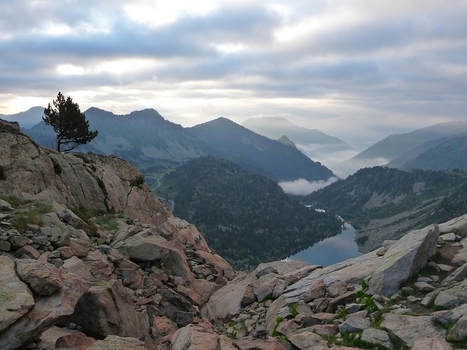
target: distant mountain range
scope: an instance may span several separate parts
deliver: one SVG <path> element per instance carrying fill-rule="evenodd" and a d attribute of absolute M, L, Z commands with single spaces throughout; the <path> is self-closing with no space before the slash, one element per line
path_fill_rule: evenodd
<path fill-rule="evenodd" d="M 22 128 L 30 128 L 32 127 L 41 121 L 44 114 L 44 107 L 37 106 L 31 108 L 26 111 L 8 115 L 0 114 L 0 118 L 6 120 L 11 121 L 15 121 L 19 122 Z"/>
<path fill-rule="evenodd" d="M 333 147 L 336 151 L 338 149 L 342 150 L 353 149 L 353 147 L 349 145 L 343 140 L 333 136 L 328 135 L 316 129 L 311 129 L 298 126 L 284 118 L 276 117 L 253 117 L 246 120 L 242 123 L 243 126 L 257 133 L 273 139 L 278 139 L 285 135 L 296 144 L 306 145 L 311 144 L 325 145 Z"/>
<path fill-rule="evenodd" d="M 328 135 L 316 129 L 311 129 L 299 126 L 284 118 L 276 117 L 253 117 L 244 121 L 242 125 L 251 130 L 259 134 L 272 139 L 279 139 L 284 136 L 295 144 L 298 149 L 312 159 L 319 161 L 334 170 L 334 164 L 358 153 L 353 147 L 341 139 L 333 136 Z"/>
<path fill-rule="evenodd" d="M 460 169 L 466 169 L 466 167 L 463 155 L 462 140 L 452 143 L 453 138 L 465 137 L 467 132 L 467 121 L 452 121 L 438 124 L 423 128 L 407 133 L 391 135 L 373 145 L 354 157 L 340 164 L 339 169 L 347 169 L 347 173 L 352 173 L 360 168 L 377 165 L 386 165 L 390 167 L 395 167 L 406 170 L 415 169 L 414 168 L 435 170 L 459 168 Z M 429 154 L 423 154 L 431 149 Z M 451 159 L 447 162 L 446 157 Z M 449 144 L 443 146 L 447 141 Z M 444 152 L 451 152 L 448 154 Z M 440 149 L 434 150 L 439 147 Z"/>
<path fill-rule="evenodd" d="M 113 154 L 129 161 L 140 168 L 145 175 L 150 175 L 155 169 L 159 170 L 180 165 L 190 159 L 208 155 L 230 159 L 238 164 L 259 174 L 267 176 L 275 181 L 287 181 L 303 178 L 310 181 L 325 180 L 333 176 L 333 172 L 318 162 L 314 162 L 297 149 L 280 142 L 257 134 L 225 118 L 220 118 L 188 129 L 166 120 L 154 109 L 148 109 L 133 112 L 127 115 L 118 115 L 96 108 L 91 108 L 84 112 L 92 130 L 98 130 L 99 134 L 90 144 L 78 147 L 76 151 L 89 151 L 105 154 Z M 54 134 L 52 128 L 41 122 L 30 129 L 23 130 L 41 145 L 53 148 Z"/>

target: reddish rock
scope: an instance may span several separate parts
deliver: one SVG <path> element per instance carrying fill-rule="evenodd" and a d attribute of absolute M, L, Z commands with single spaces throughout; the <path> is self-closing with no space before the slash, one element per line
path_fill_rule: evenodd
<path fill-rule="evenodd" d="M 59 269 L 52 264 L 31 259 L 16 259 L 16 270 L 21 279 L 28 284 L 35 293 L 40 296 L 48 296 L 57 292 L 64 285 L 60 276 Z"/>
<path fill-rule="evenodd" d="M 116 335 L 126 337 L 132 337 L 141 338 L 147 333 L 148 329 L 142 329 L 132 298 L 120 280 L 113 280 L 111 281 L 104 281 L 92 287 L 81 297 L 71 318 L 71 321 L 83 327 L 83 331 L 88 334 L 97 338 L 102 338 L 109 335 Z"/>
<path fill-rule="evenodd" d="M 84 333 L 78 332 L 67 335 L 61 337 L 56 341 L 55 346 L 61 348 L 72 348 L 76 350 L 85 350 L 96 342 L 96 339 L 91 337 L 87 337 Z"/>
<path fill-rule="evenodd" d="M 21 348 L 38 338 L 43 331 L 63 320 L 68 316 L 72 314 L 78 300 L 89 287 L 89 284 L 84 281 L 78 276 L 72 273 L 67 273 L 59 269 L 61 278 L 63 282 L 63 286 L 58 292 L 46 297 L 36 297 L 35 304 L 30 311 L 1 333 L 0 340 L 0 349 L 14 349 Z M 17 336 L 21 333 L 21 337 Z"/>

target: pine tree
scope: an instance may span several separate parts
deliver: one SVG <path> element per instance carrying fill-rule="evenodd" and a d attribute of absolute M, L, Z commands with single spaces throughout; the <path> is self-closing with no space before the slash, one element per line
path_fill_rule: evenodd
<path fill-rule="evenodd" d="M 56 148 L 58 152 L 62 151 L 62 145 L 65 147 L 64 152 L 68 152 L 74 149 L 80 145 L 85 144 L 91 141 L 98 135 L 98 130 L 92 131 L 89 130 L 89 123 L 86 118 L 84 113 L 81 112 L 78 104 L 73 102 L 72 98 L 69 96 L 66 98 L 59 92 L 56 100 L 53 100 L 53 106 L 49 103 L 47 108 L 44 111 L 44 117 L 42 118 L 45 123 L 52 126 L 56 135 Z"/>

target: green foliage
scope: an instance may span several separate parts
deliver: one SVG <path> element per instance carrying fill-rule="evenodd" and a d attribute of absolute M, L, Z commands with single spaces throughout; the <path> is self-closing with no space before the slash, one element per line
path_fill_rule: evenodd
<path fill-rule="evenodd" d="M 103 214 L 96 217 L 92 218 L 92 222 L 102 227 L 103 226 L 107 227 L 110 231 L 117 231 L 119 227 L 118 224 L 118 219 L 123 217 L 122 214 Z"/>
<path fill-rule="evenodd" d="M 47 213 L 52 211 L 52 203 L 43 201 L 39 201 L 37 202 L 30 202 L 29 207 L 21 210 L 15 216 L 13 220 L 13 226 L 18 229 L 25 229 L 31 224 L 38 225 L 42 225 L 41 219 L 43 214 Z"/>
<path fill-rule="evenodd" d="M 23 204 L 31 202 L 29 201 L 24 199 L 16 196 L 10 195 L 8 196 L 0 196 L 0 198 L 8 202 L 12 207 L 16 208 Z"/>
<path fill-rule="evenodd" d="M 85 115 L 81 112 L 78 104 L 73 102 L 71 97 L 66 98 L 59 92 L 56 100 L 53 100 L 53 106 L 49 103 L 47 108 L 44 109 L 44 117 L 42 118 L 45 124 L 52 126 L 56 135 L 56 148 L 60 153 L 62 145 L 66 147 L 65 152 L 70 151 L 82 144 L 85 144 L 91 141 L 97 136 L 98 132 L 89 130 L 89 123 L 86 119 Z"/>
<path fill-rule="evenodd" d="M 284 320 L 284 317 L 280 316 L 278 316 L 277 315 L 275 324 L 271 333 L 272 336 L 276 337 L 280 335 L 281 334 L 277 332 L 277 328 L 280 323 Z"/>
<path fill-rule="evenodd" d="M 298 308 L 299 303 L 297 302 L 298 303 L 294 303 L 289 306 L 289 310 L 290 312 L 294 317 L 298 315 L 297 306 Z"/>
<path fill-rule="evenodd" d="M 91 163 L 91 161 L 85 154 L 81 153 L 73 153 L 74 156 L 81 159 L 87 164 Z"/>
<path fill-rule="evenodd" d="M 53 165 L 54 171 L 57 175 L 60 175 L 63 171 L 63 170 L 60 164 L 52 157 L 50 157 L 51 160 Z"/>
<path fill-rule="evenodd" d="M 211 247 L 238 270 L 250 270 L 256 267 L 259 263 L 283 259 L 324 239 L 341 232 L 341 222 L 331 213 L 320 213 L 309 209 L 287 196 L 277 183 L 267 178 L 250 172 L 227 160 L 210 157 L 202 157 L 188 162 L 161 179 L 162 186 L 156 190 L 156 194 L 165 193 L 176 202 L 174 214 L 196 225 Z"/>
<path fill-rule="evenodd" d="M 6 176 L 5 171 L 3 167 L 3 166 L 0 165 L 0 180 L 6 180 Z"/>
<path fill-rule="evenodd" d="M 130 184 L 130 186 L 135 187 L 141 188 L 145 181 L 144 176 L 140 174 L 134 179 L 128 180 Z"/>

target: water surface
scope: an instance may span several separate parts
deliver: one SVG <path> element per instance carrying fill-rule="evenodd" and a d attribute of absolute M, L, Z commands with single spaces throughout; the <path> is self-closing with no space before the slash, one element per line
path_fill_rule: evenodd
<path fill-rule="evenodd" d="M 314 245 L 291 256 L 287 259 L 294 260 L 301 259 L 312 265 L 322 265 L 327 266 L 352 258 L 362 255 L 358 250 L 358 247 L 354 239 L 355 237 L 355 229 L 349 224 L 345 223 L 345 230 L 340 234 L 336 236 L 328 238 L 315 244 Z"/>

